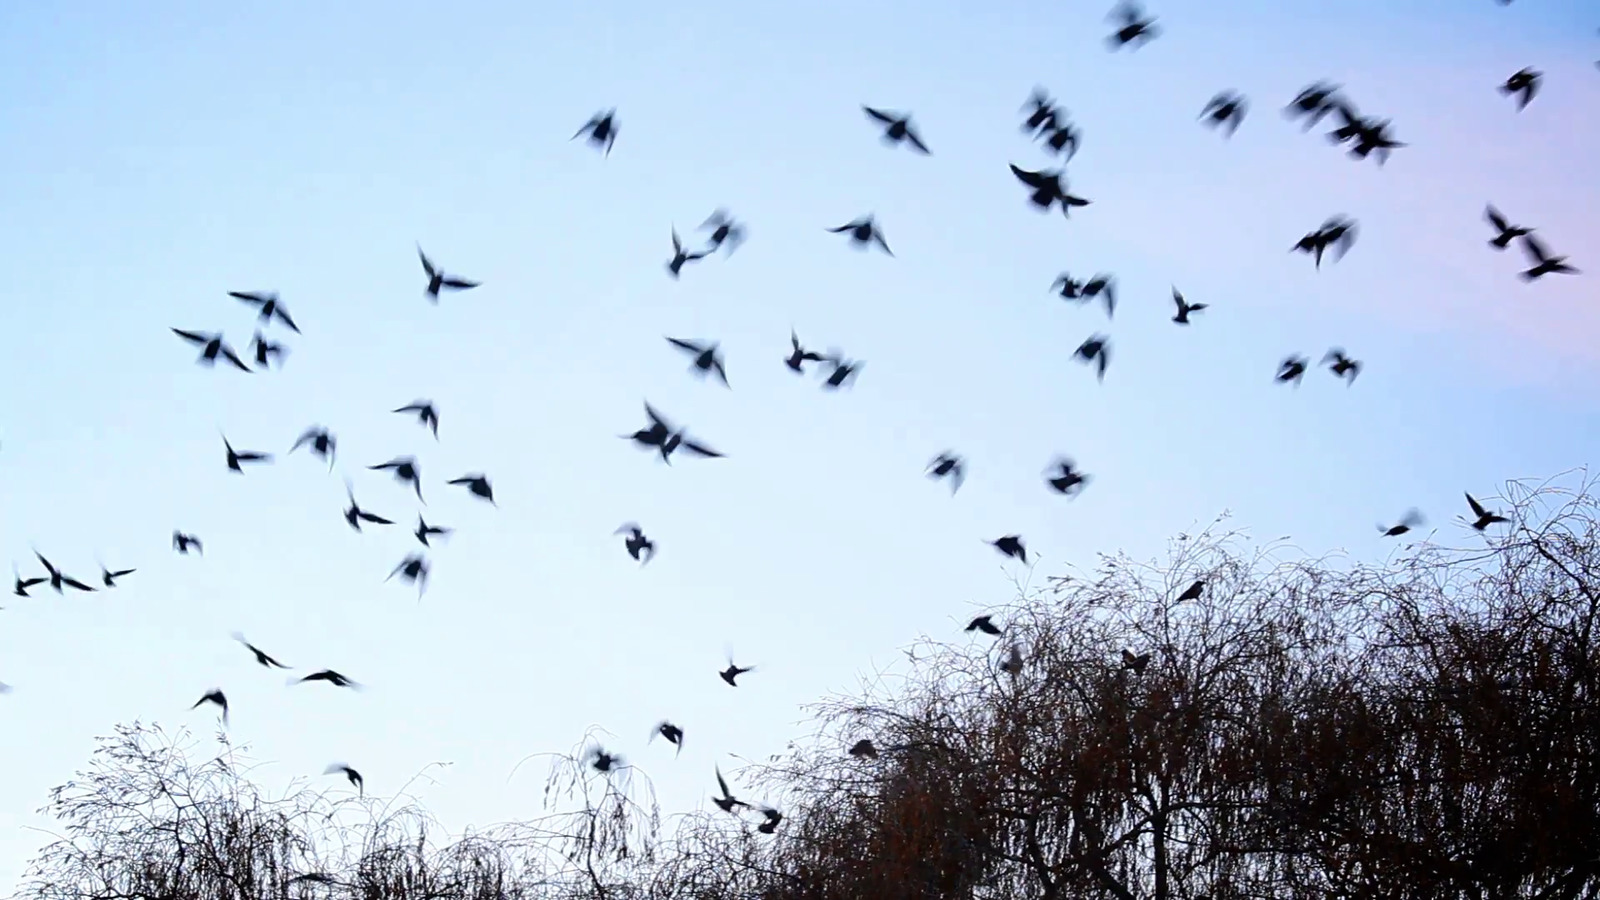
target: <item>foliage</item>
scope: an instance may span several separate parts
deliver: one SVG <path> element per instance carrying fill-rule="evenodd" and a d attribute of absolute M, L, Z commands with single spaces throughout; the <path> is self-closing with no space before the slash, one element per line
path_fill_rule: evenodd
<path fill-rule="evenodd" d="M 691 813 L 663 837 L 653 799 L 632 796 L 639 772 L 599 775 L 578 754 L 556 757 L 547 794 L 551 816 L 434 846 L 421 810 L 297 793 L 269 801 L 252 789 L 231 751 L 197 768 L 158 730 L 133 725 L 105 742 L 88 774 L 56 791 L 50 807 L 67 832 L 39 858 L 24 889 L 29 900 L 301 897 L 426 898 L 551 897 L 806 900 L 1039 897 L 1173 898 L 1348 897 L 1586 898 L 1600 894 L 1600 701 L 1594 628 L 1600 612 L 1600 507 L 1591 491 L 1511 485 L 1509 523 L 1452 547 L 1422 541 L 1380 568 L 1326 560 L 1284 560 L 1281 547 L 1252 552 L 1236 533 L 1177 537 L 1163 566 L 1104 556 L 1094 572 L 1057 577 L 994 616 L 1009 625 L 1000 640 L 919 641 L 904 679 L 816 705 L 817 735 L 739 779 L 783 800 L 784 822 L 772 837 L 721 811 Z M 855 759 L 843 751 L 862 737 L 874 741 L 878 758 Z M 1013 643 L 1026 660 L 1015 674 L 998 665 Z M 1123 666 L 1123 650 L 1151 656 L 1139 670 Z M 1198 600 L 1176 598 L 1196 578 L 1206 583 Z"/>

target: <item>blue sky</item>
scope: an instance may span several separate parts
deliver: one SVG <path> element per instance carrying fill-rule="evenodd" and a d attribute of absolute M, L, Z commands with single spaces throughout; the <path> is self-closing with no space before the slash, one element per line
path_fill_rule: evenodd
<path fill-rule="evenodd" d="M 1255 536 L 1375 560 L 1388 550 L 1372 526 L 1416 505 L 1454 539 L 1464 490 L 1491 497 L 1504 481 L 1582 466 L 1600 434 L 1597 182 L 1600 41 L 1577 3 L 1344 3 L 1292 10 L 1285 3 L 1176 0 L 1151 5 L 1166 33 L 1136 53 L 1107 53 L 1103 3 L 694 5 L 349 2 L 220 9 L 213 4 L 10 4 L 0 11 L 0 266 L 7 274 L 0 323 L 0 548 L 27 567 L 33 546 L 83 578 L 107 564 L 140 568 L 112 593 L 7 599 L 0 615 L 0 765 L 0 882 L 12 883 L 41 839 L 29 811 L 88 758 L 94 737 L 135 716 L 210 734 L 215 716 L 186 707 L 213 685 L 233 699 L 233 739 L 250 743 L 274 786 L 347 760 L 386 794 L 433 760 L 455 763 L 421 798 L 453 829 L 537 813 L 542 771 L 510 768 L 530 753 L 568 749 L 594 724 L 651 777 L 668 813 L 704 804 L 714 764 L 767 756 L 801 733 L 799 704 L 853 685 L 921 632 L 954 635 L 975 607 L 1007 600 L 1013 569 L 981 541 L 1016 531 L 1041 558 L 1039 577 L 1120 548 L 1143 557 L 1226 510 Z M 1085 132 L 1071 185 L 1095 202 L 1068 221 L 1032 212 L 1005 167 L 1049 162 L 1018 130 L 1017 108 L 1036 84 L 1049 88 Z M 411 524 L 415 498 L 367 466 L 404 453 L 420 457 L 430 520 L 454 527 L 425 598 L 382 577 L 415 545 L 404 529 L 353 534 L 340 518 L 348 473 L 364 506 Z M 226 291 L 276 289 L 304 331 L 281 372 L 202 370 L 168 327 L 223 331 L 242 348 L 253 319 Z M 1307 82 L 1338 80 L 1364 112 L 1391 117 L 1403 148 L 1383 167 L 1356 163 L 1277 112 Z M 1586 275 L 1523 285 L 1521 254 L 1487 249 L 1486 200 L 1538 231 Z M 729 456 L 664 466 L 615 437 L 641 426 L 644 399 Z M 718 205 L 749 224 L 745 246 L 666 278 L 670 226 L 686 235 Z M 806 343 L 867 361 L 855 390 L 829 395 L 781 366 L 791 326 Z M 282 453 L 313 422 L 341 439 L 334 474 L 301 452 L 239 477 L 224 469 L 219 428 L 239 447 Z M 284 685 L 227 638 L 235 628 L 295 667 L 334 667 L 369 686 L 363 694 Z M 1279 358 L 1339 344 L 1368 366 L 1351 388 L 1318 370 L 1296 391 L 1271 382 Z M 1058 272 L 1115 272 L 1122 292 L 1115 322 L 1049 294 Z M 1362 224 L 1355 249 L 1319 272 L 1287 247 L 1335 212 Z M 882 147 L 859 104 L 911 110 L 933 157 Z M 693 379 L 665 335 L 722 340 L 733 389 Z M 1254 104 L 1231 142 L 1195 122 L 1206 99 L 1231 87 Z M 823 229 L 873 211 L 897 256 L 855 253 Z M 427 304 L 414 244 L 483 287 Z M 596 109 L 617 106 L 621 133 L 609 160 L 567 137 Z M 1046 492 L 1039 473 L 1056 453 L 1072 455 L 1095 480 L 1071 501 Z M 1525 64 L 1545 70 L 1544 92 L 1521 114 L 1494 86 Z M 1116 358 L 1103 385 L 1069 354 L 1091 332 L 1109 332 Z M 968 483 L 955 498 L 920 473 L 945 448 L 969 458 Z M 661 554 L 640 570 L 611 531 L 641 521 Z M 421 396 L 439 403 L 439 442 L 391 409 Z M 494 479 L 498 510 L 441 483 L 479 469 Z M 1210 306 L 1187 331 L 1171 324 L 1170 286 Z M 735 691 L 715 679 L 728 647 L 759 668 Z M 683 757 L 644 739 L 661 716 L 688 730 Z M 174 527 L 205 539 L 204 559 L 172 554 Z"/>

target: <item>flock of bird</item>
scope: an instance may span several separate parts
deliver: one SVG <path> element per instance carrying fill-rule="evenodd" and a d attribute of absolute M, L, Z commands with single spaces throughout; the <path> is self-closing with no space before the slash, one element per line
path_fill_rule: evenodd
<path fill-rule="evenodd" d="M 1317 82 L 1300 91 L 1283 110 L 1308 131 L 1331 114 L 1338 124 L 1325 136 L 1357 161 L 1372 155 L 1381 167 L 1391 151 L 1408 146 L 1392 137 L 1390 120 L 1361 115 L 1336 84 Z M 274 291 L 231 291 L 228 296 L 253 308 L 258 326 L 249 346 L 254 368 L 217 332 L 172 328 L 177 336 L 201 351 L 196 363 L 209 367 L 221 360 L 243 373 L 280 366 L 289 348 L 263 335 L 274 324 L 300 336 L 302 331 Z M 1070 161 L 1082 143 L 1082 133 L 1046 91 L 1036 88 L 1023 107 L 1022 130 L 1051 155 Z M 681 278 L 684 268 L 719 253 L 730 254 L 746 239 L 746 229 L 726 209 L 718 209 L 700 226 L 707 234 L 705 246 L 688 251 L 674 226 L 671 235 L 673 256 L 665 265 L 671 279 Z M 680 451 L 703 459 L 723 456 L 645 402 L 646 426 L 622 436 L 668 463 Z M 1530 227 L 1515 225 L 1490 204 L 1484 214 L 1496 232 L 1489 245 L 1499 251 L 1518 240 L 1533 264 L 1519 276 L 1530 283 L 1550 274 L 1578 274 L 1563 257 L 1552 256 Z M 1027 191 L 1027 203 L 1042 213 L 1058 207 L 1064 217 L 1092 202 L 1071 192 L 1063 167 L 1027 169 L 1010 164 L 1012 174 Z M 826 390 L 852 384 L 864 365 L 836 351 L 820 353 L 807 349 L 792 331 L 785 365 L 797 375 L 817 363 Z M 73 576 L 35 550 L 43 574 L 24 577 L 18 570 L 13 593 L 22 598 L 39 585 L 85 592 L 113 589 L 136 569 L 102 567 L 99 589 Z M 1327 252 L 1338 262 L 1355 244 L 1357 221 L 1337 214 L 1299 239 L 1290 250 L 1309 255 L 1318 270 Z M 1126 1 L 1111 11 L 1116 30 L 1106 38 L 1111 50 L 1139 48 L 1161 35 L 1161 28 L 1135 3 Z M 405 556 L 387 576 L 417 585 L 419 602 L 427 584 L 431 539 L 449 535 L 453 529 L 430 524 L 419 510 L 414 536 L 422 549 Z M 1066 302 L 1102 302 L 1109 321 L 1116 310 L 1116 278 L 1101 272 L 1082 280 L 1064 271 L 1051 287 Z M 864 113 L 889 147 L 904 146 L 923 156 L 932 152 L 907 113 L 863 105 Z M 1245 120 L 1250 104 L 1242 94 L 1230 90 L 1217 93 L 1200 111 L 1199 121 L 1231 137 Z M 667 337 L 669 344 L 691 358 L 690 372 L 730 385 L 718 342 Z M 428 300 L 437 305 L 444 291 L 468 291 L 481 283 L 444 271 L 417 246 Z M 868 214 L 825 230 L 846 236 L 857 251 L 874 247 L 893 258 L 883 230 Z M 783 818 L 777 809 L 736 799 L 718 770 L 716 806 L 734 815 L 746 810 L 760 814 L 759 831 L 772 834 Z M 620 132 L 614 108 L 597 113 L 574 134 L 609 156 Z M 419 464 L 414 456 L 399 456 L 365 468 L 388 474 L 425 504 Z M 1064 456 L 1045 475 L 1045 484 L 1059 495 L 1074 496 L 1091 480 Z M 926 477 L 947 480 L 953 495 L 964 482 L 968 462 L 953 450 L 945 450 L 927 464 Z M 288 453 L 304 448 L 334 467 L 337 439 L 328 429 L 316 424 L 297 437 Z M 1498 87 L 1523 109 L 1538 95 L 1543 73 L 1524 67 Z M 1110 337 L 1096 332 L 1080 344 L 1074 354 L 1104 379 L 1110 360 Z M 353 485 L 347 478 L 345 520 L 353 530 L 397 523 L 358 504 Z M 626 523 L 617 530 L 630 557 L 644 565 L 654 556 L 655 546 L 638 523 Z M 273 453 L 238 449 L 222 436 L 226 467 L 234 473 L 273 462 Z M 1351 385 L 1363 366 L 1337 346 L 1328 350 L 1320 364 Z M 437 439 L 441 416 L 432 401 L 420 399 L 392 410 L 413 417 Z M 496 503 L 488 475 L 472 472 L 446 481 L 490 504 Z M 1306 356 L 1292 353 L 1281 362 L 1275 380 L 1298 385 L 1312 364 Z M 321 668 L 288 683 L 324 682 L 330 686 L 357 689 L 359 684 L 332 668 Z M 1471 527 L 1479 531 L 1507 520 L 1467 494 Z M 1174 286 L 1175 324 L 1188 327 L 1208 303 L 1190 301 Z M 1021 535 L 1008 534 L 990 541 L 997 552 L 1027 564 L 1028 551 Z M 595 745 L 588 752 L 587 763 L 602 774 L 623 766 L 621 757 Z M 291 668 L 236 633 L 232 636 L 265 669 Z M 204 553 L 201 537 L 175 529 L 171 544 L 178 554 Z M 1424 518 L 1413 508 L 1393 526 L 1378 525 L 1383 536 L 1399 536 L 1419 526 Z M 226 726 L 230 702 L 221 688 L 207 690 L 194 705 L 214 704 Z M 1025 663 L 1020 646 L 1012 643 L 998 664 L 1002 671 L 1018 675 Z M 685 729 L 663 720 L 651 730 L 681 751 Z M 964 630 L 999 637 L 1005 632 L 988 614 L 975 617 Z M 1150 654 L 1124 649 L 1120 667 L 1138 674 L 1148 665 Z M 755 668 L 730 661 L 718 677 L 731 688 Z M 340 774 L 364 792 L 362 775 L 352 766 L 335 762 L 324 774 Z M 880 750 L 866 737 L 846 751 L 855 758 L 876 758 Z M 1181 601 L 1200 598 L 1206 583 L 1198 579 L 1176 598 Z"/>

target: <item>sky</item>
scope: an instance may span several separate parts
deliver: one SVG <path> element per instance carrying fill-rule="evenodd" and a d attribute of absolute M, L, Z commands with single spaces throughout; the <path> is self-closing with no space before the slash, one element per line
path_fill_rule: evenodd
<path fill-rule="evenodd" d="M 232 699 L 231 739 L 249 745 L 269 789 L 348 761 L 377 795 L 395 792 L 432 761 L 453 763 L 413 791 L 452 830 L 538 814 L 544 767 L 512 768 L 529 754 L 572 749 L 591 725 L 652 780 L 666 814 L 705 807 L 715 764 L 731 773 L 808 732 L 801 706 L 894 664 L 919 633 L 956 639 L 975 610 L 1009 600 L 1019 568 L 982 542 L 1017 532 L 1038 558 L 1036 581 L 1120 549 L 1144 558 L 1226 512 L 1254 537 L 1376 562 L 1392 549 L 1373 526 L 1419 506 L 1445 541 L 1461 538 L 1462 497 L 1585 465 L 1600 433 L 1600 181 L 1600 36 L 1579 2 L 1162 0 L 1149 6 L 1165 32 L 1140 50 L 1107 52 L 1104 2 L 729 3 L 281 2 L 250 8 L 171 0 L 150 6 L 21 2 L 0 7 L 0 335 L 0 549 L 29 574 L 35 547 L 74 576 L 137 567 L 115 591 L 0 599 L 0 829 L 0 885 L 12 885 L 44 838 L 31 811 L 88 759 L 95 738 L 136 717 L 211 738 L 217 716 L 188 706 L 214 686 Z M 1036 85 L 1051 91 L 1084 133 L 1070 185 L 1094 202 L 1068 219 L 1034 212 L 1006 167 L 1053 164 L 1019 129 L 1019 107 Z M 221 331 L 242 351 L 255 323 L 228 290 L 276 290 L 301 328 L 280 371 L 200 369 L 169 327 Z M 1385 164 L 1358 163 L 1278 112 L 1303 86 L 1327 78 L 1408 144 Z M 416 497 L 369 466 L 408 453 L 420 458 L 428 520 L 458 530 L 434 551 L 427 594 L 383 578 L 415 545 Z M 1585 272 L 1521 283 L 1522 253 L 1489 249 L 1488 201 Z M 644 425 L 644 400 L 728 457 L 662 463 L 617 437 Z M 688 239 L 717 206 L 748 225 L 744 246 L 665 276 L 672 226 Z M 791 327 L 807 345 L 866 361 L 854 388 L 832 394 L 782 366 Z M 1272 382 L 1279 359 L 1339 346 L 1366 365 L 1351 386 L 1318 369 L 1296 389 Z M 1360 223 L 1354 249 L 1319 271 L 1288 247 L 1335 213 Z M 332 666 L 366 690 L 286 685 L 228 638 L 235 629 L 301 672 Z M 1117 317 L 1051 295 L 1060 272 L 1118 276 Z M 732 388 L 694 378 L 665 336 L 722 341 Z M 932 156 L 883 146 L 860 106 L 911 111 Z M 1231 141 L 1196 122 L 1204 102 L 1225 88 L 1246 94 L 1250 113 Z M 858 253 L 825 229 L 871 212 L 896 254 Z M 569 136 L 597 110 L 615 107 L 621 132 L 609 159 Z M 483 285 L 427 303 L 417 243 L 441 266 Z M 1094 478 L 1077 498 L 1050 494 L 1040 472 L 1062 453 Z M 1523 65 L 1545 72 L 1543 91 L 1523 113 L 1494 87 Z M 341 520 L 347 476 L 363 506 L 407 525 L 355 533 Z M 314 422 L 339 437 L 335 470 L 288 446 Z M 922 471 L 944 449 L 968 458 L 968 480 L 955 497 Z M 1071 352 L 1093 332 L 1111 335 L 1113 359 L 1103 384 Z M 635 565 L 612 530 L 637 520 L 660 547 L 649 566 Z M 229 473 L 219 431 L 239 448 L 279 453 L 274 465 Z M 438 403 L 439 439 L 391 409 L 421 397 Z M 497 508 L 443 482 L 476 470 L 492 477 Z M 1171 287 L 1208 306 L 1186 330 L 1172 323 Z M 688 732 L 681 759 L 647 734 L 664 717 Z M 732 690 L 715 677 L 729 651 L 757 669 Z M 173 554 L 174 528 L 202 537 L 204 557 Z"/>

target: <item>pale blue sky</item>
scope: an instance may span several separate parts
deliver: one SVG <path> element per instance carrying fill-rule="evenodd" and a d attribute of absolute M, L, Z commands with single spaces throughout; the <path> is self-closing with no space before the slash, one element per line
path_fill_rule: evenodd
<path fill-rule="evenodd" d="M 975 605 L 1006 600 L 1010 568 L 981 541 L 1017 531 L 1043 559 L 1040 576 L 1121 547 L 1142 556 L 1227 509 L 1255 535 L 1371 559 L 1388 550 L 1372 526 L 1415 504 L 1452 530 L 1462 494 L 1587 463 L 1600 429 L 1600 295 L 1594 275 L 1520 283 L 1521 253 L 1493 254 L 1481 209 L 1490 200 L 1589 273 L 1600 273 L 1597 23 L 1575 2 L 1300 3 L 1167 0 L 1151 5 L 1166 33 L 1136 53 L 1105 51 L 1105 2 L 529 5 L 352 1 L 220 8 L 210 3 L 10 3 L 0 10 L 0 267 L 7 273 L 0 313 L 0 548 L 26 566 L 34 545 L 75 575 L 97 576 L 96 560 L 140 569 L 115 592 L 0 600 L 0 766 L 0 883 L 11 884 L 41 837 L 22 826 L 116 722 L 141 717 L 210 734 L 215 716 L 186 707 L 218 684 L 233 699 L 233 739 L 252 744 L 273 785 L 348 760 L 383 794 L 435 759 L 455 763 L 422 797 L 452 829 L 536 813 L 542 769 L 506 775 L 528 753 L 568 749 L 594 723 L 653 778 L 669 813 L 704 803 L 714 762 L 766 756 L 800 733 L 798 705 L 887 663 L 920 631 L 954 636 Z M 1049 162 L 1018 130 L 1018 106 L 1037 83 L 1051 90 L 1085 132 L 1071 185 L 1095 203 L 1067 220 L 1031 211 L 1005 167 Z M 415 545 L 406 529 L 353 534 L 340 518 L 348 472 L 365 507 L 412 524 L 415 499 L 367 466 L 409 452 L 421 457 L 430 519 L 460 530 L 437 552 L 427 598 L 382 578 Z M 282 372 L 204 371 L 167 328 L 222 329 L 242 350 L 253 320 L 225 291 L 276 288 L 303 329 Z M 1356 163 L 1277 112 L 1305 83 L 1338 80 L 1364 112 L 1391 117 L 1403 148 L 1383 167 Z M 730 456 L 664 466 L 615 437 L 640 426 L 644 398 Z M 670 225 L 687 235 L 717 205 L 749 224 L 745 246 L 666 279 Z M 337 432 L 341 465 L 333 475 L 302 452 L 239 478 L 224 469 L 219 427 L 240 447 L 281 452 L 314 421 Z M 781 366 L 791 325 L 807 343 L 868 361 L 854 391 L 829 395 Z M 284 685 L 227 638 L 235 628 L 296 667 L 333 667 L 370 686 L 364 694 Z M 1368 366 L 1350 389 L 1318 370 L 1296 391 L 1271 382 L 1279 358 L 1340 344 Z M 1287 247 L 1335 212 L 1359 219 L 1361 238 L 1345 260 L 1317 271 Z M 1120 276 L 1118 318 L 1055 300 L 1049 284 L 1062 269 Z M 859 110 L 862 102 L 913 112 L 933 157 L 884 148 Z M 733 390 L 693 379 L 662 335 L 723 340 Z M 1232 142 L 1195 123 L 1204 101 L 1226 87 L 1248 95 L 1253 110 Z M 897 258 L 855 253 L 823 228 L 875 211 Z M 427 304 L 413 244 L 484 287 Z M 1039 473 L 1056 453 L 1070 453 L 1096 480 L 1073 501 L 1047 493 Z M 596 109 L 616 106 L 622 132 L 609 160 L 567 137 Z M 1092 331 L 1110 332 L 1116 357 L 1103 386 L 1069 355 Z M 1521 114 L 1494 86 L 1525 64 L 1546 71 L 1545 91 Z M 956 498 L 920 473 L 945 448 L 967 455 L 971 474 Z M 610 532 L 626 519 L 642 522 L 661 554 L 641 571 Z M 440 441 L 388 410 L 420 396 L 440 405 Z M 492 475 L 498 510 L 441 483 L 474 469 Z M 716 679 L 726 644 L 760 669 L 734 691 Z M 1170 285 L 1210 305 L 1187 331 L 1171 324 Z M 681 760 L 645 735 L 665 715 L 689 732 Z M 205 558 L 175 556 L 167 544 L 175 526 L 205 539 Z"/>

